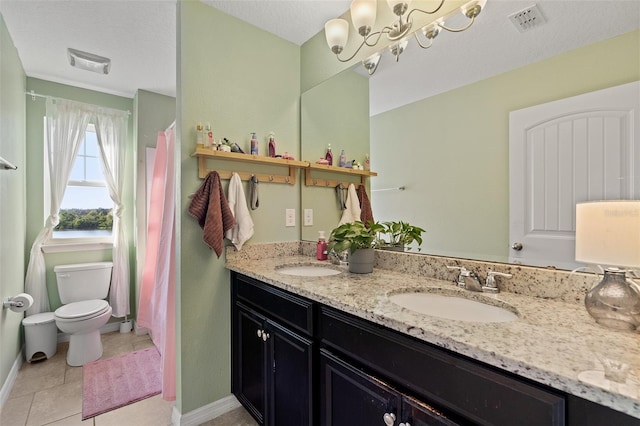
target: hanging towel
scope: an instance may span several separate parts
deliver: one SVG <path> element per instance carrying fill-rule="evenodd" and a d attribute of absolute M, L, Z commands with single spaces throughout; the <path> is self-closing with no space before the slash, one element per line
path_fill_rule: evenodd
<path fill-rule="evenodd" d="M 368 196 L 366 192 L 365 186 L 361 184 L 358 188 L 357 193 L 360 207 L 361 211 L 360 218 L 361 222 L 368 226 L 369 221 L 374 222 L 374 219 L 372 210 Z"/>
<path fill-rule="evenodd" d="M 225 237 L 231 241 L 238 251 L 242 248 L 243 244 L 254 234 L 254 224 L 250 215 L 240 176 L 234 171 L 229 184 L 228 195 L 229 207 L 234 216 L 236 223 L 233 227 L 226 232 Z"/>
<path fill-rule="evenodd" d="M 338 225 L 339 226 L 345 223 L 352 223 L 358 221 L 360 221 L 361 211 L 358 198 L 354 184 L 350 184 L 348 188 L 346 202 L 346 207 L 343 212 L 342 217 Z"/>
<path fill-rule="evenodd" d="M 216 171 L 212 171 L 206 177 L 203 183 L 193 197 L 188 210 L 189 214 L 195 218 L 203 230 L 203 241 L 211 248 L 215 251 L 218 257 L 222 254 L 223 246 L 223 241 L 225 232 L 233 227 L 236 223 L 223 191 L 219 175 Z"/>

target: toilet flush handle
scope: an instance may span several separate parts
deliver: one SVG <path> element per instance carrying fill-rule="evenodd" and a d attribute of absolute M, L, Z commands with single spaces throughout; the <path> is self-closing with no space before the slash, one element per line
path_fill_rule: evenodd
<path fill-rule="evenodd" d="M 57 275 L 58 277 L 63 278 L 67 278 L 71 275 L 67 273 L 61 273 Z"/>

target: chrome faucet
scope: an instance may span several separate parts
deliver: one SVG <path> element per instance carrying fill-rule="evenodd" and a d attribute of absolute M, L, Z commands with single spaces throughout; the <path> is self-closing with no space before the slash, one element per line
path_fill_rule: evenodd
<path fill-rule="evenodd" d="M 498 276 L 509 278 L 513 275 L 493 271 L 489 269 L 486 281 L 484 285 L 481 284 L 481 280 L 476 272 L 468 270 L 464 267 L 454 266 L 447 266 L 448 269 L 454 269 L 459 270 L 459 272 L 456 283 L 458 287 L 477 292 L 481 292 L 498 293 L 499 291 L 495 277 Z"/>
<path fill-rule="evenodd" d="M 349 262 L 349 250 L 345 250 L 339 253 L 337 253 L 333 250 L 332 250 L 328 252 L 328 258 L 332 264 L 341 265 L 347 265 Z"/>
<path fill-rule="evenodd" d="M 494 277 L 498 276 L 506 278 L 511 278 L 512 274 L 498 272 L 488 269 L 488 272 L 486 282 L 484 286 L 482 286 L 482 292 L 497 293 L 500 291 L 497 285 L 496 278 Z"/>

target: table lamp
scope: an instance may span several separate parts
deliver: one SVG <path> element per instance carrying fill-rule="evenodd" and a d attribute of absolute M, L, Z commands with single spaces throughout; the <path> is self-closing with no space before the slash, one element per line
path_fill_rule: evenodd
<path fill-rule="evenodd" d="M 590 315 L 601 325 L 618 330 L 635 330 L 640 323 L 640 286 L 625 276 L 628 270 L 640 267 L 640 200 L 617 200 L 580 203 L 576 205 L 575 259 L 579 262 L 602 266 L 604 270 L 604 278 L 588 292 L 585 298 L 585 306 Z"/>

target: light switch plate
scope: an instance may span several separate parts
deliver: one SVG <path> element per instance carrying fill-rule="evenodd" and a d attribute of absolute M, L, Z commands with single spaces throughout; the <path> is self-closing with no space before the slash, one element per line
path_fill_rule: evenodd
<path fill-rule="evenodd" d="M 313 209 L 304 209 L 304 226 L 312 226 L 313 224 Z"/>
<path fill-rule="evenodd" d="M 295 209 L 286 209 L 285 212 L 285 226 L 288 227 L 294 227 L 295 225 Z"/>

